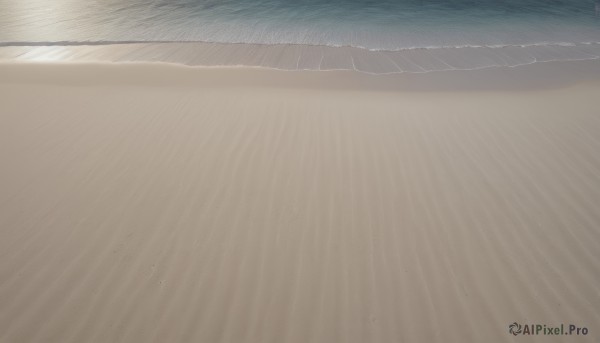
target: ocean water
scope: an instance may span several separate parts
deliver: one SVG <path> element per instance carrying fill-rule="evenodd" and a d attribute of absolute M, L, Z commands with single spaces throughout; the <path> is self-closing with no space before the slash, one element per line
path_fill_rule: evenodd
<path fill-rule="evenodd" d="M 361 49 L 368 55 L 379 56 L 371 52 L 391 53 L 417 49 L 444 50 L 431 52 L 436 60 L 440 59 L 445 64 L 446 55 L 456 59 L 456 49 L 461 49 L 465 61 L 473 61 L 457 67 L 448 62 L 449 69 L 466 69 L 493 66 L 495 62 L 486 63 L 475 55 L 485 55 L 487 61 L 502 60 L 504 65 L 516 65 L 548 60 L 573 59 L 592 59 L 600 57 L 600 0 L 153 0 L 51 0 L 0 0 L 0 46 L 38 46 L 93 44 L 177 42 L 240 43 L 267 45 L 295 45 L 351 48 L 344 53 L 351 56 Z M 428 67 L 420 66 L 421 70 L 428 71 Z"/>

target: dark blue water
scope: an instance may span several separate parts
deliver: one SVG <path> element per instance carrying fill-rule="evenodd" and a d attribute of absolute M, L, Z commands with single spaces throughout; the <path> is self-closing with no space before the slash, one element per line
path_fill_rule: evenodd
<path fill-rule="evenodd" d="M 590 0 L 323 0 L 161 0 L 152 1 L 131 0 L 0 0 L 0 42 L 100 41 L 196 41 L 275 44 L 286 43 L 358 47 L 387 50 L 422 47 L 486 46 L 583 43 L 600 41 L 600 3 Z"/>

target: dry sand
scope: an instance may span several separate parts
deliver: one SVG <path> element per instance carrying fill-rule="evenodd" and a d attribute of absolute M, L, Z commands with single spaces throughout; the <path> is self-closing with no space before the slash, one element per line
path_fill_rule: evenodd
<path fill-rule="evenodd" d="M 369 87 L 379 80 L 354 73 L 300 72 L 236 69 L 204 69 L 159 65 L 0 65 L 0 259 L 0 342 L 358 342 L 598 342 L 600 326 L 600 81 L 523 91 L 397 91 L 387 86 Z M 588 336 L 512 337 L 507 326 L 514 323 L 571 324 L 588 327 Z"/>

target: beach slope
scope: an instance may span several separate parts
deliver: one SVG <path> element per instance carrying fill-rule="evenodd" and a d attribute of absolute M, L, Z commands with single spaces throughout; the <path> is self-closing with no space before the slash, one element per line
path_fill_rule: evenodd
<path fill-rule="evenodd" d="M 323 342 L 514 342 L 509 324 L 572 324 L 589 329 L 587 336 L 523 336 L 528 342 L 596 342 L 600 328 L 600 148 L 599 81 L 590 81 L 524 89 L 464 89 L 458 81 L 455 89 L 437 89 L 426 85 L 451 85 L 447 74 L 441 82 L 419 81 L 427 75 L 364 76 L 354 72 L 289 72 L 255 69 L 193 68 L 161 64 L 4 64 L 0 64 L 0 263 L 0 342 Z"/>

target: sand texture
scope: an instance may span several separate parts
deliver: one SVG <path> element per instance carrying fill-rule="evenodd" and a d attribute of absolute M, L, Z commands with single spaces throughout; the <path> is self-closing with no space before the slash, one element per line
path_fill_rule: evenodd
<path fill-rule="evenodd" d="M 360 81 L 345 89 L 354 74 L 231 69 L 212 70 L 170 66 L 12 66 L 0 65 L 0 88 L 0 342 L 228 342 L 271 343 L 514 342 L 598 342 L 600 328 L 600 82 L 544 90 L 510 91 L 441 91 L 419 92 L 363 89 Z M 588 336 L 512 337 L 507 326 L 514 323 L 575 324 L 589 328 Z M 197 81 L 178 84 L 168 76 L 183 72 Z M 305 77 L 331 86 L 310 87 L 295 81 Z"/>

